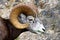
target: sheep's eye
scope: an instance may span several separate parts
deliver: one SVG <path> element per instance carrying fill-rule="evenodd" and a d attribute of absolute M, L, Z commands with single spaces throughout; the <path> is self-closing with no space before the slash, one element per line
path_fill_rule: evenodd
<path fill-rule="evenodd" d="M 32 19 L 29 19 L 29 21 L 32 21 Z"/>

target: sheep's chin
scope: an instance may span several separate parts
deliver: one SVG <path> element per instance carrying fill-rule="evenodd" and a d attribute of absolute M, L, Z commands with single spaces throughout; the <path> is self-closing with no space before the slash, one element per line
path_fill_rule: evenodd
<path fill-rule="evenodd" d="M 37 34 L 40 34 L 46 32 L 42 29 L 45 29 L 43 25 L 41 27 L 37 26 L 38 27 L 29 27 L 29 29 L 32 33 L 33 32 Z"/>
<path fill-rule="evenodd" d="M 36 32 L 34 33 L 38 34 L 45 33 L 43 32 L 45 31 L 36 29 L 35 31 L 33 28 L 33 32 Z"/>

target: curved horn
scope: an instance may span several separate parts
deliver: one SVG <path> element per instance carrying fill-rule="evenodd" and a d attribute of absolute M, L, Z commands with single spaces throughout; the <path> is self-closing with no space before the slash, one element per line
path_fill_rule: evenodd
<path fill-rule="evenodd" d="M 10 16 L 10 20 L 11 22 L 16 28 L 21 29 L 27 28 L 29 25 L 28 23 L 24 24 L 20 23 L 18 20 L 18 16 L 19 14 L 20 16 L 21 12 L 27 15 L 27 16 L 30 15 L 34 16 L 35 18 L 37 11 L 37 10 L 36 6 L 32 4 L 27 4 L 21 3 L 17 5 L 12 9 Z"/>

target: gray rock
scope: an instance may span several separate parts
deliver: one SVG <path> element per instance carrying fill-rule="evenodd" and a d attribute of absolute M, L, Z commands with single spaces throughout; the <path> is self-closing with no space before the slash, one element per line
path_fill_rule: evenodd
<path fill-rule="evenodd" d="M 32 33 L 28 31 L 26 32 L 24 32 L 15 39 L 16 40 L 59 40 L 60 38 L 60 33 L 54 33 L 48 34 L 50 33 L 43 33 L 45 34 L 41 33 L 40 35 Z"/>
<path fill-rule="evenodd" d="M 28 31 L 27 32 L 23 32 L 21 35 L 18 36 L 15 40 L 60 40 L 60 0 L 58 2 L 57 4 L 53 6 L 53 5 L 50 6 L 50 5 L 45 5 L 44 3 L 43 8 L 44 10 L 43 10 L 40 8 L 42 10 L 41 13 L 38 14 L 39 19 L 41 19 L 42 21 L 44 26 L 45 26 L 46 30 L 45 32 L 40 34 L 40 35 Z M 0 4 L 4 4 L 6 2 L 6 0 L 3 1 L 3 0 L 0 0 Z M 36 1 L 36 4 L 39 7 L 40 6 L 38 2 L 40 2 L 41 3 L 40 0 Z M 9 13 L 4 10 L 3 12 L 5 13 L 6 12 L 6 14 L 5 14 L 4 19 L 7 13 Z M 46 2 L 43 0 L 43 2 L 45 2 L 45 3 L 48 2 L 50 0 L 46 1 Z M 2 15 L 2 12 L 0 13 L 0 15 Z M 3 6 L 3 8 L 5 7 Z M 53 2 L 51 3 L 52 4 Z M 44 6 L 45 5 L 45 6 Z M 5 11 L 5 12 L 4 12 Z M 7 17 L 6 18 L 7 18 Z"/>

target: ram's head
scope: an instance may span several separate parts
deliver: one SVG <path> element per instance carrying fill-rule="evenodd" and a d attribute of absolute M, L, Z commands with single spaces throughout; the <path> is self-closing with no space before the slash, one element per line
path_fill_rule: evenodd
<path fill-rule="evenodd" d="M 25 14 L 26 16 L 30 16 L 30 15 L 34 17 L 36 16 L 37 10 L 36 6 L 32 4 L 27 3 L 29 4 L 27 4 L 21 3 L 17 5 L 16 5 L 12 10 L 10 14 L 10 20 L 11 22 L 16 28 L 21 29 L 27 28 L 29 25 L 28 23 L 23 24 L 19 22 L 18 17 L 21 13 Z"/>

